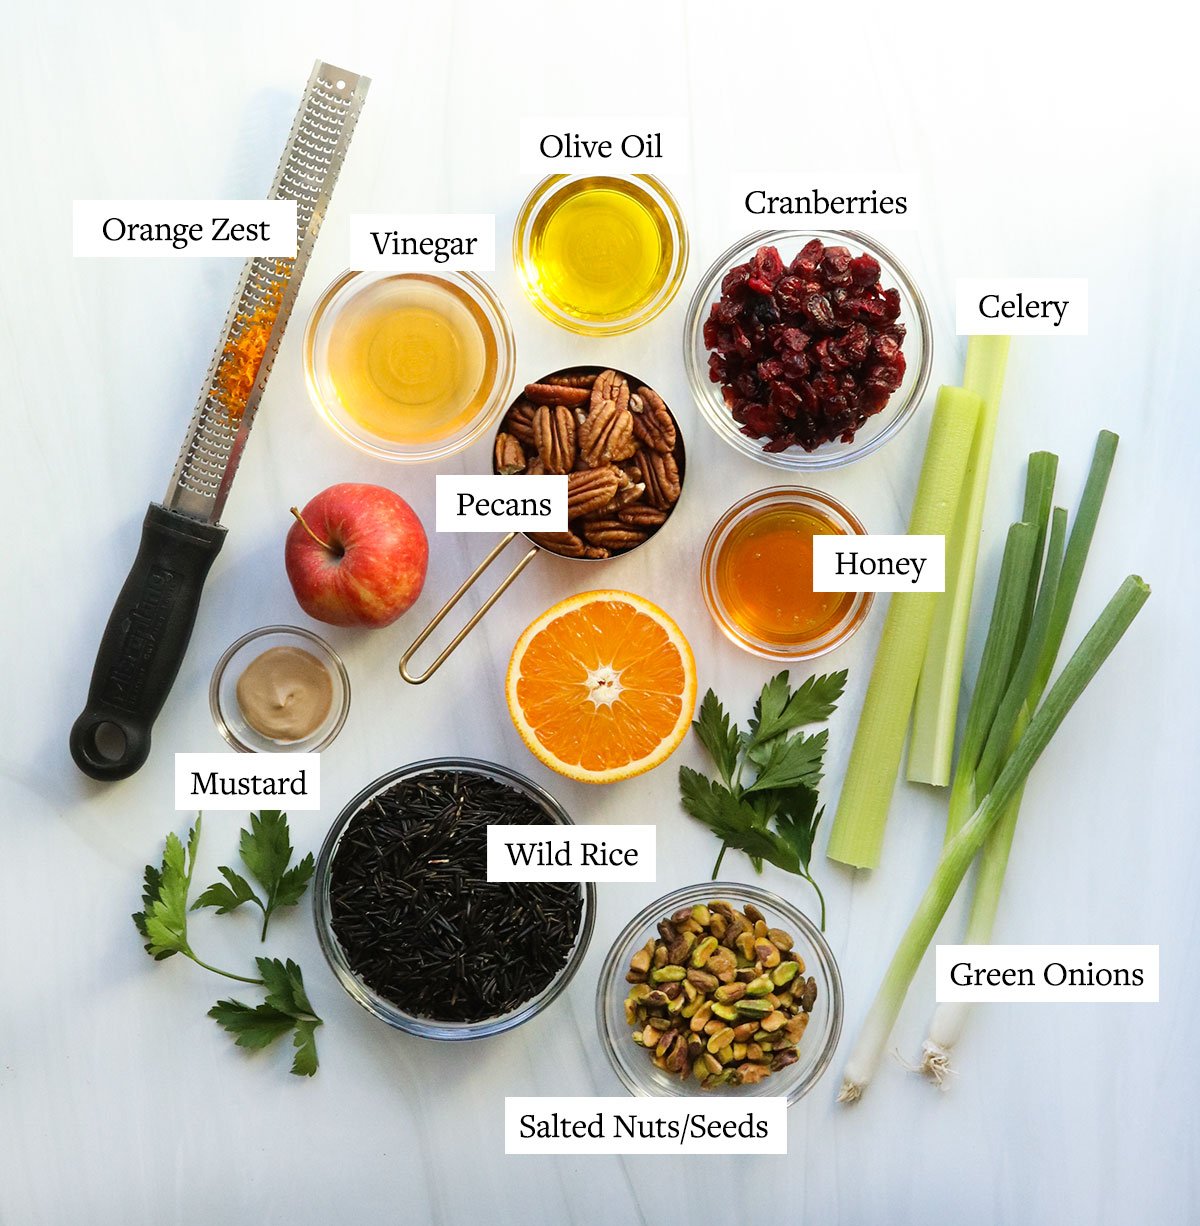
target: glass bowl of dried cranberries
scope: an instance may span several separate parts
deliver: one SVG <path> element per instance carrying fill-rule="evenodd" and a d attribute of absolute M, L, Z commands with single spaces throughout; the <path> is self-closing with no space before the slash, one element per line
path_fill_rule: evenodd
<path fill-rule="evenodd" d="M 721 255 L 706 273 L 689 304 L 684 340 L 685 359 L 692 390 L 709 425 L 738 451 L 761 462 L 790 470 L 832 469 L 872 453 L 897 434 L 913 416 L 929 379 L 932 355 L 931 327 L 925 300 L 895 255 L 858 231 L 763 231 L 751 234 Z"/>

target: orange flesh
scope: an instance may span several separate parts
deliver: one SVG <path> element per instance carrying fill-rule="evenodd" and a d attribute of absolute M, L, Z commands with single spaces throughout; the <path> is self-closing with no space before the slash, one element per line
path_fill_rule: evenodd
<path fill-rule="evenodd" d="M 548 624 L 529 644 L 522 659 L 516 694 L 525 717 L 544 749 L 562 761 L 589 771 L 602 771 L 641 759 L 654 752 L 679 722 L 687 677 L 679 651 L 656 620 L 619 601 L 602 601 L 568 612 Z"/>

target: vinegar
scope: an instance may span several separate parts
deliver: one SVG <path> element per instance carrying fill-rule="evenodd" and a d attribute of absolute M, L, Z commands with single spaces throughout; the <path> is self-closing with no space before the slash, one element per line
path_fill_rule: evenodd
<path fill-rule="evenodd" d="M 328 377 L 345 412 L 374 436 L 398 443 L 434 442 L 454 433 L 473 419 L 489 395 L 494 382 L 498 358 L 495 337 L 475 302 L 455 284 L 432 275 L 401 274 L 372 283 L 346 302 L 329 337 L 327 356 Z"/>

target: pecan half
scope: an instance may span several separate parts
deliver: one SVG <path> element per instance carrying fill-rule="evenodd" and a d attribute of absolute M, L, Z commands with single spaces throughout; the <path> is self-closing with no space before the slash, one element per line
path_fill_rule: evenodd
<path fill-rule="evenodd" d="M 526 467 L 525 453 L 519 441 L 512 435 L 502 431 L 497 434 L 494 446 L 494 469 L 497 474 L 510 475 L 522 472 Z"/>
<path fill-rule="evenodd" d="M 652 388 L 639 387 L 636 397 L 631 398 L 630 408 L 633 409 L 635 399 L 642 407 L 633 413 L 633 429 L 635 437 L 640 444 L 662 454 L 672 453 L 676 445 L 677 433 L 673 419 L 664 402 Z"/>
<path fill-rule="evenodd" d="M 504 427 L 507 431 L 527 447 L 534 447 L 533 419 L 535 411 L 534 406 L 524 400 L 518 400 L 509 411 L 505 418 Z"/>
<path fill-rule="evenodd" d="M 565 384 L 549 383 L 527 385 L 525 389 L 525 397 L 533 403 L 541 405 L 559 405 L 571 407 L 588 403 L 592 394 L 590 388 L 569 386 Z"/>
<path fill-rule="evenodd" d="M 610 549 L 602 546 L 586 545 L 583 556 L 590 559 L 601 559 L 611 557 Z"/>
<path fill-rule="evenodd" d="M 622 523 L 618 520 L 604 519 L 584 523 L 582 527 L 583 536 L 589 544 L 606 548 L 610 550 L 621 550 L 630 548 L 641 543 L 647 539 L 646 533 Z"/>
<path fill-rule="evenodd" d="M 580 557 L 584 555 L 585 547 L 584 542 L 572 532 L 562 532 L 560 533 L 530 533 L 529 537 L 533 542 L 554 553 L 568 557 Z"/>
<path fill-rule="evenodd" d="M 616 469 L 607 466 L 600 468 L 568 474 L 568 518 L 573 519 L 587 515 L 604 508 L 620 489 L 620 477 Z"/>
<path fill-rule="evenodd" d="M 626 505 L 617 511 L 617 517 L 621 522 L 631 526 L 643 528 L 655 528 L 665 523 L 668 517 L 668 511 L 656 507 L 643 504 Z"/>
<path fill-rule="evenodd" d="M 571 412 L 567 407 L 542 405 L 536 410 L 533 421 L 535 445 L 547 473 L 556 474 L 567 473 L 573 468 L 576 460 L 576 424 Z"/>
<path fill-rule="evenodd" d="M 590 466 L 631 458 L 635 454 L 636 445 L 633 435 L 633 415 L 628 411 L 629 387 L 625 379 L 611 370 L 599 375 L 591 392 L 589 412 L 578 430 L 581 454 Z"/>
<path fill-rule="evenodd" d="M 637 467 L 646 486 L 646 499 L 653 507 L 668 511 L 680 497 L 681 483 L 677 465 L 673 454 L 665 454 L 639 447 L 637 454 Z"/>
<path fill-rule="evenodd" d="M 590 404 L 593 411 L 606 400 L 614 402 L 619 410 L 627 409 L 629 405 L 630 390 L 627 381 L 613 370 L 607 370 L 597 376 L 590 394 Z"/>
<path fill-rule="evenodd" d="M 575 388 L 586 388 L 590 391 L 596 380 L 596 374 L 565 372 L 554 374 L 547 379 L 547 383 L 556 386 Z"/>

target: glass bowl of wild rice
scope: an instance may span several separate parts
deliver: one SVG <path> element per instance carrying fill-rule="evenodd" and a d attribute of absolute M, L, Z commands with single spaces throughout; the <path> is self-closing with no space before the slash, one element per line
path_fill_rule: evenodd
<path fill-rule="evenodd" d="M 570 882 L 488 882 L 486 829 L 490 825 L 571 825 L 571 819 L 559 803 L 537 784 L 498 764 L 463 758 L 426 760 L 394 770 L 367 785 L 342 810 L 325 839 L 317 865 L 314 904 L 318 940 L 334 974 L 348 994 L 375 1017 L 411 1034 L 442 1040 L 474 1039 L 498 1034 L 532 1019 L 560 996 L 580 965 L 591 937 L 595 908 L 595 886 Z"/>

